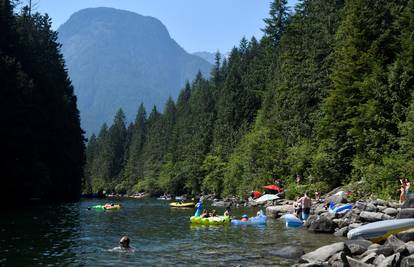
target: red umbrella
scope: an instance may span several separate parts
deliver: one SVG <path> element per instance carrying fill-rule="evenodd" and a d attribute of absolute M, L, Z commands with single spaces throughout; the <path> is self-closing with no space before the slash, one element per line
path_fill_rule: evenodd
<path fill-rule="evenodd" d="M 279 192 L 283 192 L 283 188 L 278 187 L 280 186 L 274 185 L 266 185 L 268 186 L 263 186 L 262 188 L 270 190 L 278 191 Z"/>

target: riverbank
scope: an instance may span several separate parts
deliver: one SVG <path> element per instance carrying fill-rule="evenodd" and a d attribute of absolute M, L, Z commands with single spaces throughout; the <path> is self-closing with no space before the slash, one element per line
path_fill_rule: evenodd
<path fill-rule="evenodd" d="M 350 240 L 339 242 L 316 249 L 301 256 L 298 263 L 294 266 L 407 266 L 414 266 L 414 229 L 389 236 L 382 244 L 376 244 L 364 239 Z M 374 199 L 352 203 L 353 209 L 345 213 L 332 213 L 328 211 L 323 203 L 314 203 L 311 211 L 311 215 L 305 223 L 304 228 L 311 232 L 318 233 L 334 234 L 336 236 L 346 237 L 349 231 L 366 224 L 379 221 L 395 219 L 414 218 L 414 198 L 410 198 L 402 205 L 396 202 L 378 199 Z M 294 213 L 293 205 L 288 201 L 277 200 L 282 204 L 269 206 L 266 209 L 267 216 L 275 219 L 279 218 L 286 213 Z M 346 198 L 336 199 L 337 204 L 346 203 Z"/>

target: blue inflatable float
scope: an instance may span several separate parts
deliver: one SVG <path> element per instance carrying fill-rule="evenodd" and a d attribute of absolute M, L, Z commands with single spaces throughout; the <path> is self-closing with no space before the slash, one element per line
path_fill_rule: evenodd
<path fill-rule="evenodd" d="M 286 214 L 281 217 L 284 218 L 286 226 L 289 227 L 300 227 L 302 226 L 304 222 L 294 215 L 292 214 Z"/>
<path fill-rule="evenodd" d="M 262 211 L 255 217 L 250 218 L 246 221 L 244 221 L 232 219 L 231 222 L 232 225 L 265 225 L 267 220 L 267 216 L 264 215 Z"/>
<path fill-rule="evenodd" d="M 336 213 L 340 214 L 345 213 L 352 209 L 352 204 L 345 204 L 340 206 L 336 206 L 335 204 L 331 202 L 329 208 L 329 212 L 334 214 Z"/>

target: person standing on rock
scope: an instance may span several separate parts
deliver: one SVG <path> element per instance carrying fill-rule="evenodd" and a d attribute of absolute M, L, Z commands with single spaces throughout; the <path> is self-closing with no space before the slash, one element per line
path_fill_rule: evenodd
<path fill-rule="evenodd" d="M 305 192 L 303 197 L 302 197 L 296 202 L 301 206 L 302 210 L 302 220 L 307 220 L 307 219 L 309 216 L 312 203 L 310 198 L 308 197 L 307 192 Z"/>

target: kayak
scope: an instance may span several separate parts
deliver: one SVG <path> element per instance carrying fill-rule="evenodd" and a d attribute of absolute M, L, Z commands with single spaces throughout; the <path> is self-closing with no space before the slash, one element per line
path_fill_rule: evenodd
<path fill-rule="evenodd" d="M 191 202 L 185 203 L 175 202 L 174 202 L 170 203 L 171 208 L 172 207 L 183 208 L 188 208 L 195 207 L 195 203 Z"/>
<path fill-rule="evenodd" d="M 414 228 L 414 219 L 395 219 L 391 220 L 380 221 L 376 222 L 367 224 L 349 231 L 347 235 L 348 239 L 353 239 L 362 238 L 370 240 L 373 242 L 379 242 L 386 239 L 391 235 L 413 228 Z"/>
<path fill-rule="evenodd" d="M 284 218 L 286 226 L 289 227 L 299 227 L 303 225 L 303 221 L 299 219 L 299 218 L 292 214 L 286 214 L 281 217 Z"/>
<path fill-rule="evenodd" d="M 208 225 L 222 225 L 229 224 L 231 220 L 229 216 L 219 216 L 204 218 L 197 216 L 193 216 L 190 218 L 190 222 L 193 224 Z"/>
<path fill-rule="evenodd" d="M 329 212 L 334 214 L 336 213 L 340 214 L 345 213 L 352 209 L 352 204 L 346 204 L 339 206 L 336 207 L 335 204 L 331 204 L 329 208 Z"/>
<path fill-rule="evenodd" d="M 231 224 L 234 225 L 265 225 L 267 220 L 267 216 L 261 214 L 255 217 L 250 218 L 246 221 L 238 220 L 231 220 Z"/>

